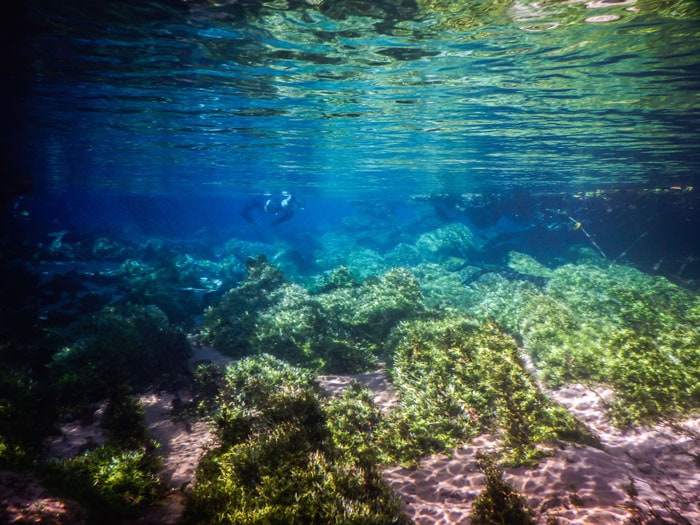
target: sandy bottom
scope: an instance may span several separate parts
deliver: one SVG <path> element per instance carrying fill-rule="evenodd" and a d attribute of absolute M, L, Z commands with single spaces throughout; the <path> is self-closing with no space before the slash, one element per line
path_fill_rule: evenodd
<path fill-rule="evenodd" d="M 390 382 L 388 377 L 383 367 L 374 372 L 356 375 L 322 375 L 317 377 L 319 384 L 323 390 L 332 396 L 339 395 L 353 382 L 359 382 L 372 393 L 375 405 L 383 411 L 387 411 L 399 404 L 398 392 Z"/>
<path fill-rule="evenodd" d="M 614 428 L 605 418 L 602 403 L 611 395 L 610 391 L 572 385 L 548 393 L 597 433 L 603 446 L 603 450 L 585 446 L 563 445 L 533 468 L 507 469 L 505 478 L 524 496 L 540 524 L 623 524 L 637 513 L 639 524 L 664 523 L 650 520 L 650 508 L 657 510 L 667 523 L 700 525 L 700 416 L 696 415 L 680 422 L 667 422 L 651 428 L 638 428 L 623 432 Z M 497 437 L 486 435 L 450 452 L 425 458 L 415 471 L 393 466 L 385 470 L 385 478 L 404 500 L 407 512 L 417 524 L 468 524 L 472 502 L 483 490 L 483 476 L 476 467 L 476 452 L 497 449 Z M 206 422 L 175 421 L 170 417 L 174 394 L 165 392 L 149 392 L 141 396 L 149 435 L 162 445 L 157 449 L 164 462 L 163 478 L 169 489 L 167 497 L 143 517 L 123 524 L 175 525 L 182 514 L 183 496 L 193 477 L 200 458 L 216 441 Z M 84 524 L 80 511 L 74 503 L 53 497 L 34 480 L 10 472 L 0 472 L 0 522 L 13 523 Z M 376 372 L 353 376 L 319 376 L 319 382 L 329 395 L 338 395 L 353 381 L 359 381 L 371 391 L 378 406 L 386 411 L 400 403 L 384 369 Z M 48 455 L 59 457 L 73 457 L 90 444 L 103 442 L 104 437 L 98 424 L 84 425 L 75 422 L 63 425 L 62 434 L 47 441 Z M 211 348 L 195 347 L 190 366 L 205 360 L 225 365 L 229 360 Z M 630 500 L 629 493 L 633 485 L 637 501 Z M 178 394 L 184 400 L 187 392 Z"/>
<path fill-rule="evenodd" d="M 623 432 L 616 429 L 606 420 L 600 401 L 611 394 L 603 389 L 595 391 L 580 385 L 572 385 L 550 394 L 598 434 L 603 445 L 603 450 L 585 446 L 565 445 L 534 467 L 506 470 L 506 478 L 526 499 L 531 509 L 535 511 L 538 524 L 623 524 L 634 515 L 651 518 L 650 507 L 670 524 L 700 524 L 700 467 L 694 459 L 700 457 L 700 415 L 681 422 L 661 424 L 651 428 L 640 428 Z M 483 477 L 476 468 L 476 451 L 493 449 L 497 444 L 493 437 L 483 436 L 447 455 L 437 455 L 424 459 L 417 471 L 394 467 L 386 470 L 386 478 L 406 502 L 407 511 L 417 524 L 469 524 L 470 505 L 483 488 Z M 635 503 L 631 500 L 628 491 L 633 484 L 637 494 Z M 662 523 L 658 521 L 640 521 L 637 523 Z"/>
<path fill-rule="evenodd" d="M 83 514 L 78 504 L 70 500 L 53 496 L 39 483 L 31 477 L 8 471 L 0 471 L 0 523 L 29 525 L 30 524 L 57 525 L 87 525 Z"/>

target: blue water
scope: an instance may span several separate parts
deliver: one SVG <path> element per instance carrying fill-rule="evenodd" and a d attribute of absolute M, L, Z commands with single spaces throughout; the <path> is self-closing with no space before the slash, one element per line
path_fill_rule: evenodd
<path fill-rule="evenodd" d="M 338 2 L 178 1 L 107 3 L 33 0 L 11 20 L 8 95 L 12 103 L 4 136 L 8 173 L 3 195 L 3 230 L 14 237 L 43 242 L 55 231 L 100 232 L 140 242 L 150 237 L 218 244 L 231 237 L 268 242 L 318 236 L 353 222 L 356 235 L 379 228 L 413 235 L 451 221 L 463 222 L 489 238 L 538 231 L 556 233 L 521 241 L 521 250 L 560 249 L 562 224 L 569 216 L 587 226 L 591 239 L 575 233 L 570 242 L 597 240 L 611 259 L 627 259 L 649 270 L 660 260 L 674 260 L 672 273 L 697 265 L 697 193 L 700 187 L 700 9 L 695 1 L 520 2 L 342 1 Z M 291 191 L 305 203 L 290 221 L 275 227 L 241 220 L 241 211 L 255 194 Z"/>
<path fill-rule="evenodd" d="M 378 197 L 428 192 L 499 192 L 510 188 L 554 192 L 626 185 L 657 187 L 693 185 L 697 180 L 700 136 L 698 8 L 696 2 L 611 2 L 595 4 L 470 2 L 447 3 L 439 9 L 429 2 L 373 2 L 374 12 L 355 0 L 314 5 L 303 2 L 223 2 L 217 7 L 207 2 L 124 2 L 110 6 L 73 0 L 60 3 L 36 0 L 29 5 L 20 60 L 23 72 L 20 102 L 25 130 L 20 167 L 35 187 L 56 191 L 88 188 L 144 193 L 233 193 L 294 188 L 310 192 Z M 618 20 L 595 22 L 606 15 Z"/>
<path fill-rule="evenodd" d="M 207 345 L 235 357 L 267 352 L 320 373 L 374 372 L 385 362 L 405 406 L 440 393 L 386 427 L 407 435 L 406 453 L 441 442 L 452 425 L 499 421 L 488 433 L 531 446 L 551 432 L 536 430 L 540 400 L 520 393 L 539 385 L 516 360 L 516 342 L 547 380 L 602 383 L 617 390 L 612 405 L 620 418 L 679 416 L 698 408 L 697 361 L 700 271 L 700 2 L 693 0 L 13 0 L 0 15 L 1 72 L 0 299 L 0 469 L 36 469 L 50 455 L 43 443 L 66 420 L 136 421 L 111 402 L 132 392 L 172 390 L 174 410 L 193 392 L 192 415 L 207 404 L 228 406 L 227 396 L 247 397 L 203 369 L 201 400 L 186 355 Z M 306 394 L 295 386 L 284 409 L 244 439 L 286 449 L 305 440 L 287 432 L 327 436 L 281 415 L 300 406 L 314 430 L 328 414 L 306 410 Z M 355 487 L 354 482 L 317 482 L 316 477 L 362 467 L 362 493 L 374 496 L 374 452 L 357 451 L 358 465 L 347 463 L 332 437 L 326 438 L 309 481 L 316 487 Z M 478 377 L 487 365 L 467 366 L 443 383 L 443 370 L 423 380 L 423 371 L 455 361 L 498 363 L 497 352 L 508 352 L 495 374 Z M 77 480 L 78 498 L 92 509 L 101 484 L 66 469 L 66 486 Z M 249 506 L 235 479 L 269 499 L 247 467 L 225 483 Z M 425 332 L 425 364 L 394 374 Z M 283 499 L 325 506 L 326 499 L 295 492 L 295 481 L 283 488 Z M 99 474 L 128 488 L 114 455 Z M 632 477 L 646 484 L 647 462 L 636 463 L 624 492 L 636 493 Z M 247 429 L 257 429 L 268 409 L 244 408 Z M 595 484 L 611 507 L 618 479 Z M 681 482 L 667 497 L 692 513 Z M 167 493 L 173 502 L 191 492 L 189 480 Z M 666 451 L 693 456 L 683 440 Z M 674 463 L 665 460 L 652 469 L 656 478 Z M 214 419 L 225 421 L 238 410 L 233 404 Z M 500 407 L 480 414 L 468 404 L 480 397 L 477 406 Z M 369 435 L 393 437 L 362 421 Z M 338 500 L 338 509 L 354 507 L 354 496 Z M 284 391 L 261 380 L 255 391 Z M 111 504 L 141 501 L 116 494 Z M 235 457 L 264 455 L 241 447 Z M 108 396 L 113 399 L 104 411 L 95 409 Z"/>

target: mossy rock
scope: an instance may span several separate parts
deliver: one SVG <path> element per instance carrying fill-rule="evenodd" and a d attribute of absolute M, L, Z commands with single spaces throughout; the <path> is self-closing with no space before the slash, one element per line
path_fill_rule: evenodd
<path fill-rule="evenodd" d="M 646 419 L 683 413 L 700 406 L 697 384 L 700 383 L 700 335 L 697 330 L 697 296 L 662 277 L 649 275 L 625 265 L 567 264 L 553 270 L 545 288 L 497 277 L 481 281 L 470 291 L 473 307 L 467 310 L 482 319 L 494 318 L 519 338 L 545 380 L 553 387 L 572 381 L 610 384 L 618 392 L 612 404 L 611 417 L 620 425 L 634 424 Z"/>
<path fill-rule="evenodd" d="M 511 251 L 508 255 L 508 267 L 521 274 L 531 276 L 547 278 L 551 277 L 553 275 L 553 271 L 537 261 L 532 257 L 519 252 Z"/>
<path fill-rule="evenodd" d="M 434 442 L 435 451 L 453 446 L 464 440 L 487 430 L 501 434 L 505 454 L 514 463 L 528 462 L 538 456 L 537 444 L 559 439 L 572 439 L 589 443 L 595 440 L 578 421 L 544 395 L 522 361 L 515 340 L 494 323 L 477 323 L 460 314 L 443 314 L 403 323 L 395 330 L 389 343 L 392 357 L 390 372 L 401 397 L 403 410 L 415 436 L 425 435 L 426 443 Z"/>
<path fill-rule="evenodd" d="M 234 357 L 270 353 L 295 364 L 326 372 L 360 372 L 370 368 L 380 353 L 387 334 L 400 320 L 412 316 L 423 307 L 417 280 L 406 270 L 394 269 L 379 277 L 355 284 L 353 273 L 346 269 L 339 269 L 332 277 L 336 282 L 314 293 L 288 281 L 278 270 L 261 259 L 254 263 L 243 283 L 225 294 L 220 304 L 207 311 L 202 330 L 203 339 L 221 351 Z"/>
<path fill-rule="evenodd" d="M 452 223 L 448 225 L 420 235 L 415 244 L 416 248 L 426 260 L 433 262 L 442 262 L 451 258 L 457 258 L 464 260 L 468 258 L 470 253 L 475 249 L 476 240 L 472 232 L 466 225 L 459 223 Z"/>
<path fill-rule="evenodd" d="M 62 403 L 69 404 L 103 399 L 124 385 L 137 389 L 151 384 L 155 381 L 174 381 L 186 372 L 186 362 L 191 350 L 184 333 L 170 325 L 165 314 L 158 307 L 124 304 L 117 307 L 107 307 L 97 314 L 78 321 L 68 328 L 64 337 L 69 340 L 53 357 L 49 366 L 59 399 Z"/>

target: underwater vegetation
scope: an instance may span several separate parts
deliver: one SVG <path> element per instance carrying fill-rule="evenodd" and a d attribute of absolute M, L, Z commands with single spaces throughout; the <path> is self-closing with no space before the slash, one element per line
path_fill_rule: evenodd
<path fill-rule="evenodd" d="M 165 314 L 158 307 L 121 303 L 77 320 L 64 328 L 54 327 L 33 341 L 8 343 L 3 349 L 4 358 L 0 376 L 0 468 L 29 469 L 56 493 L 80 502 L 95 522 L 108 523 L 120 517 L 135 515 L 161 498 L 165 491 L 160 477 L 161 463 L 146 432 L 143 410 L 132 394 L 158 383 L 164 386 L 173 386 L 182 380 L 190 347 L 182 331 L 170 324 Z M 98 402 L 106 402 L 100 422 L 107 439 L 105 445 L 91 444 L 77 457 L 45 460 L 41 458 L 44 438 L 54 432 L 62 418 L 92 421 Z"/>
<path fill-rule="evenodd" d="M 330 272 L 314 292 L 292 283 L 263 259 L 250 261 L 248 277 L 206 313 L 202 334 L 206 341 L 236 357 L 266 353 L 316 371 L 349 372 L 369 369 L 378 359 L 385 361 L 402 400 L 401 408 L 373 427 L 372 442 L 377 459 L 410 463 L 429 453 L 444 450 L 486 430 L 501 435 L 504 457 L 514 464 L 532 461 L 542 454 L 542 445 L 561 438 L 595 445 L 595 439 L 582 425 L 540 391 L 537 377 L 553 387 L 572 381 L 608 384 L 617 392 L 609 410 L 615 424 L 627 425 L 653 417 L 681 412 L 698 406 L 698 304 L 696 296 L 661 277 L 650 276 L 627 266 L 609 264 L 584 250 L 582 264 L 568 264 L 552 269 L 523 254 L 511 252 L 507 267 L 486 273 L 464 264 L 455 272 L 434 263 L 421 264 L 414 273 L 398 268 L 361 282 L 346 266 Z M 520 347 L 533 359 L 536 372 L 526 369 Z M 359 397 L 354 402 L 372 411 Z"/>
<path fill-rule="evenodd" d="M 601 260 L 596 264 L 566 264 L 550 271 L 546 286 L 540 287 L 528 281 L 511 281 L 492 274 L 470 290 L 472 304 L 464 308 L 478 317 L 494 319 L 516 336 L 542 376 L 551 387 L 574 381 L 609 384 L 616 393 L 608 412 L 616 424 L 625 426 L 663 415 L 683 413 L 700 405 L 700 326 L 698 322 L 699 301 L 697 296 L 660 276 L 651 276 L 628 266 L 606 263 Z"/>
<path fill-rule="evenodd" d="M 187 499 L 185 523 L 319 523 L 352 522 L 373 523 L 406 522 L 399 502 L 383 480 L 382 467 L 396 462 L 415 466 L 420 458 L 433 452 L 443 451 L 487 430 L 501 434 L 503 458 L 514 464 L 529 463 L 546 452 L 537 445 L 562 439 L 595 444 L 595 439 L 577 420 L 542 394 L 520 360 L 514 339 L 492 323 L 477 324 L 460 313 L 434 313 L 400 323 L 393 331 L 385 350 L 391 357 L 390 373 L 401 395 L 401 406 L 385 412 L 376 407 L 368 390 L 355 382 L 341 396 L 329 398 L 323 395 L 312 372 L 263 353 L 239 359 L 225 368 L 202 364 L 195 373 L 195 402 L 200 413 L 207 413 L 214 423 L 220 444 L 203 458 L 197 473 L 197 482 Z"/>
<path fill-rule="evenodd" d="M 488 525 L 501 523 L 512 525 L 530 525 L 535 523 L 532 512 L 528 509 L 525 499 L 512 488 L 503 478 L 503 470 L 499 468 L 495 457 L 481 453 L 478 458 L 478 466 L 485 477 L 485 488 L 472 504 L 471 524 L 476 525 Z"/>
<path fill-rule="evenodd" d="M 313 292 L 289 281 L 276 267 L 269 264 L 264 257 L 249 260 L 247 276 L 242 283 L 225 294 L 219 304 L 206 310 L 201 332 L 203 340 L 223 352 L 234 357 L 268 353 L 296 365 L 302 365 L 318 371 L 331 372 L 363 372 L 373 365 L 382 352 L 385 339 L 395 324 L 406 317 L 414 315 L 422 309 L 421 295 L 417 280 L 408 270 L 396 268 L 377 278 L 370 278 L 360 283 L 347 268 L 341 267 L 329 273 L 321 284 L 319 291 Z"/>
<path fill-rule="evenodd" d="M 51 461 L 41 466 L 45 482 L 59 493 L 81 502 L 100 523 L 114 522 L 119 518 L 136 515 L 140 511 L 157 502 L 164 495 L 164 487 L 159 477 L 160 458 L 145 448 L 126 449 L 117 445 L 107 444 L 90 450 L 75 458 Z"/>
<path fill-rule="evenodd" d="M 197 259 L 189 255 L 182 255 L 172 250 L 159 246 L 147 245 L 144 255 L 144 260 L 128 259 L 122 263 L 116 273 L 116 277 L 125 284 L 126 291 L 122 301 L 142 305 L 155 305 L 166 314 L 170 322 L 191 329 L 195 321 L 201 313 L 204 297 L 215 294 L 224 283 L 232 284 L 239 281 L 243 273 L 242 265 L 236 258 L 224 255 L 220 261 L 215 262 L 204 259 Z"/>
<path fill-rule="evenodd" d="M 11 367 L 3 361 L 0 365 L 0 468 L 18 468 L 28 465 L 41 451 L 43 438 L 50 430 L 56 415 L 56 409 L 52 402 L 51 390 L 47 385 L 45 379 L 28 367 Z M 4 345 L 0 350 L 3 357 L 10 352 L 10 348 Z"/>
<path fill-rule="evenodd" d="M 560 438 L 595 444 L 595 440 L 582 424 L 541 392 L 534 378 L 524 365 L 514 338 L 492 322 L 477 323 L 459 313 L 447 313 L 402 323 L 392 335 L 390 345 L 392 358 L 389 369 L 394 385 L 399 389 L 402 402 L 402 418 L 409 426 L 408 431 L 419 444 L 422 455 L 447 449 L 487 431 L 500 434 L 504 457 L 514 463 L 528 462 L 542 453 L 537 446 Z"/>
<path fill-rule="evenodd" d="M 224 523 L 279 523 L 302 524 L 350 523 L 410 523 L 401 510 L 401 502 L 386 484 L 376 462 L 368 461 L 358 464 L 351 462 L 337 449 L 331 436 L 320 392 L 312 374 L 265 354 L 242 359 L 225 368 L 213 415 L 220 444 L 203 458 L 197 472 L 197 483 L 187 497 L 184 522 L 195 524 Z"/>
<path fill-rule="evenodd" d="M 40 316 L 41 282 L 28 272 L 13 272 L 33 292 L 15 332 L 5 325 L 0 353 L 0 466 L 35 470 L 53 490 L 82 502 L 100 520 L 136 515 L 163 495 L 156 444 L 149 441 L 136 394 L 152 386 L 171 388 L 192 383 L 192 415 L 210 419 L 219 441 L 203 458 L 186 502 L 185 523 L 407 523 L 400 501 L 385 483 L 382 470 L 389 465 L 417 466 L 426 455 L 444 452 L 486 432 L 499 438 L 495 456 L 480 460 L 487 486 L 474 505 L 474 523 L 532 523 L 520 497 L 501 479 L 500 466 L 533 465 L 562 441 L 599 446 L 595 436 L 544 391 L 572 382 L 609 386 L 615 392 L 606 409 L 615 425 L 626 426 L 696 410 L 700 403 L 700 298 L 670 280 L 605 260 L 594 249 L 579 249 L 565 260 L 549 260 L 547 265 L 524 253 L 511 252 L 501 264 L 479 261 L 484 241 L 464 225 L 450 224 L 408 238 L 402 233 L 393 249 L 387 241 L 351 254 L 341 245 L 318 267 L 327 270 L 296 281 L 264 255 L 240 262 L 252 245 L 229 243 L 217 262 L 147 245 L 139 260 L 131 247 L 126 260 L 101 277 L 116 291 L 115 296 L 74 312 L 75 316 Z M 108 442 L 89 446 L 78 457 L 42 461 L 42 441 L 62 418 L 92 418 L 99 403 L 105 406 L 100 420 Z M 399 397 L 398 405 L 381 409 L 365 387 L 355 382 L 340 395 L 330 398 L 319 388 L 315 374 L 372 372 L 384 366 Z M 235 360 L 227 368 L 203 363 L 190 373 L 185 366 L 191 351 L 183 329 Z M 77 273 L 47 281 L 59 289 L 80 279 Z M 95 247 L 102 258 L 119 247 L 103 239 Z M 5 292 L 3 311 L 19 296 Z M 341 244 L 345 236 L 325 240 Z"/>
<path fill-rule="evenodd" d="M 171 326 L 165 314 L 155 306 L 141 306 L 127 303 L 119 306 L 107 307 L 97 314 L 80 320 L 65 330 L 61 337 L 69 340 L 53 356 L 48 365 L 53 375 L 56 393 L 62 405 L 71 406 L 102 400 L 124 387 L 138 389 L 160 382 L 167 384 L 186 372 L 185 363 L 191 350 L 183 332 Z"/>
<path fill-rule="evenodd" d="M 92 520 L 102 523 L 116 522 L 120 518 L 134 516 L 155 503 L 165 494 L 165 486 L 160 476 L 162 460 L 155 452 L 158 444 L 148 439 L 144 419 L 144 411 L 138 400 L 130 395 L 127 387 L 123 385 L 111 393 L 100 421 L 106 435 L 105 443 L 92 445 L 75 457 L 50 459 L 39 464 L 38 471 L 46 485 L 53 488 L 57 493 L 81 502 L 89 513 Z"/>

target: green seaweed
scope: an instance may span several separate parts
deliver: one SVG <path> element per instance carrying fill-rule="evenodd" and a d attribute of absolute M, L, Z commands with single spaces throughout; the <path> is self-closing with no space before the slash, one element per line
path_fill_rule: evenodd
<path fill-rule="evenodd" d="M 359 285 L 347 269 L 339 269 L 336 274 L 342 282 L 322 287 L 321 291 L 313 293 L 287 280 L 281 272 L 262 258 L 249 263 L 249 272 L 242 284 L 226 293 L 218 305 L 207 310 L 201 332 L 202 339 L 221 351 L 236 358 L 264 353 L 269 353 L 298 365 L 329 372 L 356 372 L 366 370 L 372 366 L 382 351 L 384 340 L 392 328 L 402 319 L 421 309 L 421 295 L 416 279 L 405 269 L 393 269 L 380 277 L 369 279 Z"/>
<path fill-rule="evenodd" d="M 157 381 L 172 381 L 185 372 L 185 362 L 190 353 L 190 347 L 183 333 L 172 327 L 164 313 L 156 307 L 125 304 L 120 306 L 108 307 L 94 315 L 78 321 L 68 328 L 63 337 L 69 341 L 53 357 L 49 365 L 60 403 L 67 406 L 104 399 L 124 385 L 135 388 L 141 388 Z"/>
<path fill-rule="evenodd" d="M 144 418 L 144 409 L 138 399 L 130 395 L 128 388 L 122 387 L 111 393 L 100 422 L 107 435 L 108 441 L 126 449 L 135 449 L 147 443 L 147 433 Z"/>
<path fill-rule="evenodd" d="M 180 272 L 176 263 L 176 254 L 159 250 L 157 258 L 150 264 L 135 260 L 128 260 L 122 264 L 119 270 L 119 277 L 125 281 L 129 290 L 122 302 L 147 306 L 155 305 L 165 313 L 169 321 L 175 324 L 188 325 L 196 315 L 201 313 L 201 304 L 193 294 L 184 290 L 184 288 L 200 286 L 198 280 L 193 276 Z"/>
<path fill-rule="evenodd" d="M 532 511 L 528 508 L 525 498 L 521 495 L 509 484 L 504 479 L 504 471 L 498 467 L 495 457 L 484 453 L 479 453 L 477 458 L 479 470 L 485 475 L 485 488 L 472 504 L 471 524 L 476 525 L 493 525 L 497 524 L 520 525 L 530 525 L 535 523 Z"/>
<path fill-rule="evenodd" d="M 400 501 L 387 486 L 374 462 L 364 463 L 360 469 L 350 461 L 342 461 L 343 453 L 335 450 L 317 384 L 309 372 L 289 365 L 267 354 L 243 359 L 228 366 L 225 371 L 223 385 L 219 392 L 214 418 L 221 445 L 207 454 L 200 463 L 197 474 L 197 483 L 187 497 L 184 522 L 201 524 L 216 523 L 268 523 L 315 524 L 355 522 L 362 523 L 409 523 L 401 510 Z"/>
<path fill-rule="evenodd" d="M 650 418 L 680 413 L 700 406 L 700 397 L 697 385 L 700 381 L 700 368 L 697 296 L 662 277 L 648 275 L 628 266 L 616 265 L 566 264 L 553 270 L 548 284 L 542 289 L 529 284 L 494 278 L 480 281 L 470 292 L 473 303 L 468 310 L 481 319 L 495 319 L 520 339 L 524 348 L 532 358 L 541 376 L 551 387 L 574 381 L 609 384 L 616 392 L 609 413 L 618 425 L 631 425 Z"/>
<path fill-rule="evenodd" d="M 511 251 L 508 255 L 508 267 L 522 274 L 532 276 L 548 278 L 552 276 L 552 270 L 543 265 L 530 256 L 519 252 Z"/>
<path fill-rule="evenodd" d="M 333 398 L 326 405 L 327 423 L 336 455 L 337 461 L 344 465 L 356 465 L 362 469 L 369 470 L 379 463 L 386 463 L 390 461 L 383 438 L 389 430 L 387 420 L 374 403 L 370 392 L 358 382 L 353 382 L 341 395 Z"/>
<path fill-rule="evenodd" d="M 31 369 L 12 367 L 0 362 L 0 469 L 25 467 L 40 454 L 42 447 L 42 439 L 50 430 L 56 415 L 56 409 L 52 401 L 50 390 L 39 379 Z"/>
<path fill-rule="evenodd" d="M 161 465 L 161 459 L 147 448 L 125 449 L 115 445 L 105 445 L 86 452 L 76 458 L 51 460 L 41 467 L 46 484 L 58 492 L 79 501 L 91 511 L 95 520 L 104 523 L 114 522 L 119 518 L 136 515 L 140 511 L 158 501 L 164 495 L 164 487 L 158 475 Z"/>
<path fill-rule="evenodd" d="M 459 223 L 452 223 L 432 231 L 420 235 L 415 244 L 416 249 L 424 256 L 426 260 L 433 262 L 449 262 L 451 258 L 456 258 L 461 261 L 467 258 L 470 252 L 478 248 L 477 240 L 472 232 L 466 225 Z"/>
<path fill-rule="evenodd" d="M 392 336 L 391 347 L 394 353 L 389 371 L 402 399 L 402 418 L 409 426 L 409 433 L 421 443 L 421 454 L 444 450 L 487 430 L 501 433 L 504 455 L 513 463 L 527 463 L 542 454 L 537 445 L 556 439 L 572 439 L 580 442 L 595 443 L 594 439 L 578 421 L 544 395 L 522 361 L 515 340 L 494 323 L 477 323 L 459 314 L 446 314 L 402 323 Z"/>

